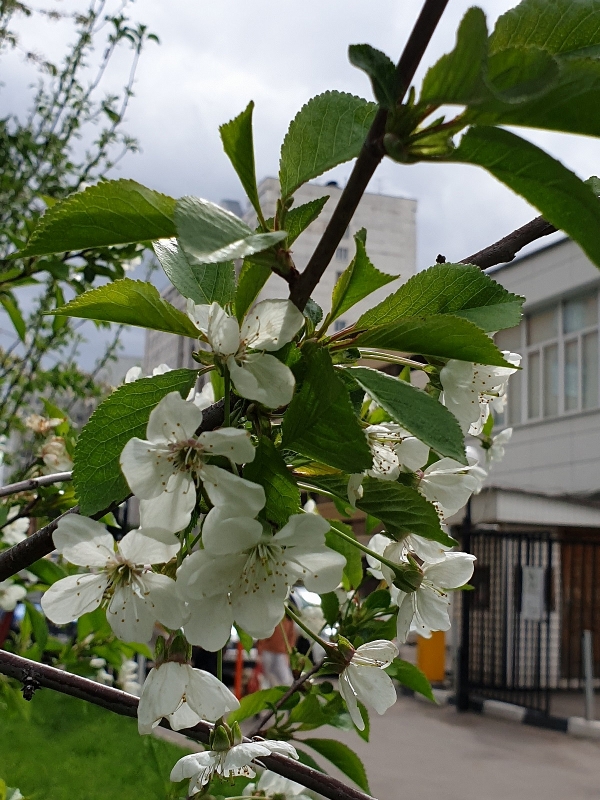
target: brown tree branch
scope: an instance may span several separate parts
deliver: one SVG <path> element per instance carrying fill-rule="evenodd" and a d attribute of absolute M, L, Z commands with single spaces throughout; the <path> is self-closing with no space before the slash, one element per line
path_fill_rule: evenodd
<path fill-rule="evenodd" d="M 275 704 L 273 709 L 270 709 L 267 715 L 259 721 L 250 733 L 250 737 L 258 735 L 264 731 L 265 724 L 270 720 L 284 703 L 311 677 L 321 668 L 322 662 L 312 667 L 308 672 L 301 675 L 289 688 Z"/>
<path fill-rule="evenodd" d="M 59 482 L 64 482 L 72 480 L 72 472 L 61 472 L 25 480 L 15 483 L 0 487 L 0 498 L 21 492 L 36 490 L 37 488 L 53 484 Z"/>
<path fill-rule="evenodd" d="M 546 221 L 543 217 L 539 216 L 520 228 L 480 251 L 464 259 L 459 263 L 476 265 L 483 269 L 512 261 L 522 248 L 534 241 L 557 231 L 555 227 Z"/>
<path fill-rule="evenodd" d="M 75 506 L 23 541 L 0 553 L 0 581 L 10 577 L 21 570 L 29 567 L 36 561 L 52 552 L 54 548 L 52 536 L 61 518 L 70 513 L 80 513 L 79 507 Z M 197 433 L 213 430 L 223 423 L 224 415 L 224 404 L 222 399 L 203 411 L 203 419 Z M 116 509 L 122 500 L 93 515 L 92 518 L 99 519 Z"/>
<path fill-rule="evenodd" d="M 292 284 L 290 298 L 297 307 L 302 310 L 330 262 L 351 220 L 373 174 L 385 155 L 383 140 L 388 113 L 386 109 L 380 108 L 373 122 L 351 174 L 323 235 L 304 270 Z M 421 60 L 449 0 L 425 0 L 423 8 L 416 22 L 396 68 L 399 80 L 397 103 L 401 102 L 409 88 Z"/>
<path fill-rule="evenodd" d="M 22 682 L 28 679 L 35 681 L 39 686 L 47 688 L 87 701 L 121 715 L 136 719 L 139 699 L 123 691 L 99 684 L 91 680 L 0 650 L 0 673 Z M 319 771 L 284 756 L 273 755 L 259 759 L 260 763 L 272 771 L 298 783 L 330 800 L 375 800 L 371 796 Z M 193 728 L 180 731 L 186 736 L 203 744 L 207 744 L 212 727 L 209 723 L 200 722 Z M 168 722 L 163 721 L 161 726 L 169 728 Z"/>

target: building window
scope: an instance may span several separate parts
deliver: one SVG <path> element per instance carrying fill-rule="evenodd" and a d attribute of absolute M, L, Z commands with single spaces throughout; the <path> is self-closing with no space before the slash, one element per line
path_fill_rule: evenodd
<path fill-rule="evenodd" d="M 336 251 L 336 259 L 338 260 L 347 261 L 348 259 L 348 248 L 344 247 L 338 247 Z"/>
<path fill-rule="evenodd" d="M 336 282 L 340 279 L 343 274 L 343 271 L 339 270 L 337 271 L 336 272 Z"/>
<path fill-rule="evenodd" d="M 509 425 L 574 413 L 599 407 L 598 291 L 592 291 L 560 302 L 538 312 L 528 314 L 520 328 L 498 332 L 495 339 L 500 349 L 523 353 L 522 370 L 511 377 L 509 384 L 507 410 L 499 422 Z"/>
<path fill-rule="evenodd" d="M 338 332 L 342 330 L 346 327 L 346 323 L 345 320 L 341 319 L 337 319 L 334 323 L 334 332 Z"/>

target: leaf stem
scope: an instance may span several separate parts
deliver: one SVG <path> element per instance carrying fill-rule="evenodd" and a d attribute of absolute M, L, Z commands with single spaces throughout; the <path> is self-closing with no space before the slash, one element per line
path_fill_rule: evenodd
<path fill-rule="evenodd" d="M 231 378 L 228 370 L 225 366 L 224 371 L 224 414 L 223 427 L 230 427 L 231 417 Z"/>
<path fill-rule="evenodd" d="M 290 607 L 286 605 L 285 611 L 288 616 L 306 633 L 309 638 L 321 645 L 326 652 L 328 652 L 336 648 L 331 643 L 327 642 L 308 628 L 299 615 L 292 611 Z"/>
<path fill-rule="evenodd" d="M 366 554 L 369 555 L 379 562 L 387 566 L 394 571 L 398 568 L 398 564 L 395 564 L 381 555 L 364 545 L 356 539 L 351 536 L 332 526 L 331 531 L 354 546 L 361 550 Z"/>
<path fill-rule="evenodd" d="M 374 349 L 366 348 L 358 348 L 361 355 L 366 358 L 371 358 L 388 363 L 395 363 L 405 365 L 413 368 L 422 370 L 426 369 L 429 365 L 404 357 Z"/>

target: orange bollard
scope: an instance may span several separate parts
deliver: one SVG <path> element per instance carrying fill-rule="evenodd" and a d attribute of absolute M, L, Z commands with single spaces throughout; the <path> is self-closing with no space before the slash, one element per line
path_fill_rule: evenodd
<path fill-rule="evenodd" d="M 443 631 L 437 631 L 432 634 L 431 638 L 418 637 L 417 644 L 417 665 L 424 673 L 431 683 L 442 683 L 445 679 L 445 661 L 446 657 L 445 634 Z"/>
<path fill-rule="evenodd" d="M 242 688 L 243 666 L 244 661 L 243 652 L 243 647 L 240 640 L 237 645 L 237 654 L 234 681 L 234 694 L 237 699 L 240 700 L 242 696 Z"/>

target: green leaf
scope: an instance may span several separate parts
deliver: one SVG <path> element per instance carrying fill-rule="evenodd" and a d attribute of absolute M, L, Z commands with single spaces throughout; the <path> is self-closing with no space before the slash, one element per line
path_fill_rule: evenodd
<path fill-rule="evenodd" d="M 423 82 L 420 99 L 420 103 L 455 103 L 466 104 L 488 97 L 490 93 L 483 76 L 487 60 L 488 40 L 485 14 L 480 8 L 472 7 L 465 14 L 458 29 L 455 49 L 450 53 L 442 56 L 434 66 L 429 69 Z"/>
<path fill-rule="evenodd" d="M 50 313 L 59 315 L 127 324 L 194 338 L 198 338 L 199 332 L 185 313 L 174 307 L 163 299 L 156 288 L 150 283 L 124 278 L 88 291 L 76 297 L 65 305 Z"/>
<path fill-rule="evenodd" d="M 289 471 L 281 455 L 271 440 L 265 436 L 261 436 L 255 451 L 255 459 L 244 467 L 244 478 L 264 486 L 266 498 L 265 512 L 268 519 L 280 526 L 285 525 L 292 514 L 300 513 L 300 492 L 294 478 Z"/>
<path fill-rule="evenodd" d="M 375 327 L 360 334 L 352 342 L 353 346 L 367 348 L 384 348 L 401 352 L 468 361 L 477 363 L 501 366 L 509 366 L 498 349 L 484 332 L 470 321 L 451 315 L 437 315 L 426 317 L 406 317 L 397 322 Z"/>
<path fill-rule="evenodd" d="M 485 331 L 494 331 L 519 325 L 521 317 L 521 309 L 525 298 L 509 292 L 474 265 L 444 264 L 433 266 L 413 276 L 393 294 L 361 316 L 356 325 L 360 328 L 391 323 L 405 316 L 451 314 L 470 320 Z"/>
<path fill-rule="evenodd" d="M 546 220 L 575 240 L 596 265 L 600 267 L 600 203 L 590 187 L 559 162 L 531 143 L 506 130 L 489 127 L 472 127 L 464 136 L 459 147 L 454 153 L 450 160 L 481 166 L 540 210 Z"/>
<path fill-rule="evenodd" d="M 337 768 L 353 781 L 364 791 L 370 794 L 370 790 L 366 773 L 364 766 L 358 756 L 346 745 L 341 742 L 331 739 L 311 738 L 303 739 L 303 744 L 307 745 L 334 764 Z"/>
<path fill-rule="evenodd" d="M 419 668 L 409 662 L 396 658 L 385 670 L 390 677 L 394 678 L 400 683 L 410 689 L 421 694 L 428 699 L 435 703 L 435 698 L 433 694 L 430 682 Z"/>
<path fill-rule="evenodd" d="M 191 265 L 174 237 L 173 239 L 153 242 L 154 251 L 165 273 L 171 282 L 184 297 L 192 299 L 196 304 L 209 304 L 216 301 L 223 307 L 232 300 L 235 289 L 235 273 L 233 261 L 214 264 L 197 264 Z"/>
<path fill-rule="evenodd" d="M 356 251 L 355 257 L 339 278 L 334 287 L 332 297 L 332 308 L 328 317 L 329 323 L 341 316 L 350 308 L 377 289 L 400 277 L 383 273 L 374 267 L 367 255 L 365 247 L 365 234 L 364 229 L 355 235 Z"/>
<path fill-rule="evenodd" d="M 306 373 L 300 389 L 295 395 L 285 415 L 283 423 L 283 447 L 294 450 L 308 457 L 350 473 L 363 471 L 372 465 L 372 459 L 366 438 L 353 411 L 347 391 L 341 379 L 336 375 L 328 352 L 315 346 L 302 348 L 305 355 Z"/>
<path fill-rule="evenodd" d="M 285 220 L 285 226 L 287 233 L 286 245 L 289 247 L 312 222 L 317 219 L 330 197 L 329 195 L 324 195 L 290 210 L 286 213 Z"/>
<path fill-rule="evenodd" d="M 456 540 L 444 533 L 440 526 L 440 521 L 434 506 L 425 499 L 417 490 L 394 481 L 383 481 L 365 476 L 363 483 L 363 496 L 355 502 L 358 509 L 381 521 L 390 534 L 401 537 L 406 533 L 411 532 L 428 539 L 436 541 L 451 547 L 457 544 Z M 347 503 L 347 495 L 348 475 L 327 475 L 313 476 L 302 476 L 302 483 L 311 486 L 314 491 L 324 490 Z"/>
<path fill-rule="evenodd" d="M 223 262 L 245 257 L 265 250 L 286 238 L 286 231 L 257 234 L 245 223 L 233 214 L 208 201 L 193 197 L 185 197 L 176 202 L 175 219 L 178 240 L 190 264 L 202 265 Z"/>
<path fill-rule="evenodd" d="M 399 91 L 398 82 L 395 64 L 386 54 L 367 44 L 349 45 L 349 60 L 352 65 L 362 70 L 369 76 L 375 97 L 382 107 L 390 110 L 395 108 Z"/>
<path fill-rule="evenodd" d="M 0 293 L 0 303 L 4 308 L 10 319 L 20 340 L 24 343 L 26 332 L 26 323 L 21 313 L 16 300 L 12 294 L 6 293 Z"/>
<path fill-rule="evenodd" d="M 358 588 L 362 582 L 363 578 L 362 556 L 361 551 L 346 540 L 335 534 L 334 530 L 338 530 L 354 539 L 355 536 L 352 528 L 339 521 L 330 519 L 329 522 L 333 530 L 328 531 L 326 535 L 326 546 L 343 555 L 346 559 L 346 564 L 343 571 L 343 586 L 346 591 Z"/>
<path fill-rule="evenodd" d="M 107 507 L 112 503 L 122 501 L 129 493 L 129 488 L 120 469 L 119 458 L 126 443 L 134 436 L 145 440 L 147 423 L 151 411 L 167 393 L 178 391 L 184 398 L 195 384 L 198 374 L 195 370 L 180 369 L 149 378 L 142 378 L 118 388 L 99 406 L 81 432 L 76 445 L 74 459 L 73 481 L 82 514 L 89 516 Z"/>
<path fill-rule="evenodd" d="M 33 604 L 29 601 L 25 600 L 26 613 L 29 618 L 36 645 L 37 645 L 41 656 L 48 640 L 49 632 L 47 623 L 44 614 L 37 610 Z"/>
<path fill-rule="evenodd" d="M 240 707 L 229 715 L 227 721 L 230 726 L 235 722 L 240 722 L 259 713 L 264 710 L 271 707 L 280 700 L 287 690 L 287 687 L 274 687 L 272 688 L 258 691 L 243 697 L 240 702 Z"/>
<path fill-rule="evenodd" d="M 249 654 L 254 644 L 254 639 L 240 627 L 235 623 L 235 628 L 243 648 L 247 654 Z"/>
<path fill-rule="evenodd" d="M 499 17 L 490 40 L 490 52 L 497 52 L 514 46 L 539 47 L 554 55 L 565 57 L 584 55 L 595 57 L 600 54 L 600 0 L 524 0 L 514 8 Z"/>
<path fill-rule="evenodd" d="M 461 428 L 453 414 L 437 400 L 422 390 L 404 381 L 376 370 L 365 367 L 351 367 L 346 370 L 371 398 L 390 415 L 392 419 L 442 456 L 447 456 L 456 460 L 463 464 L 467 464 L 464 445 L 464 438 Z"/>
<path fill-rule="evenodd" d="M 335 592 L 329 592 L 321 595 L 321 607 L 326 621 L 329 625 L 333 625 L 337 620 L 339 614 L 340 606 L 339 598 L 337 596 Z"/>
<path fill-rule="evenodd" d="M 256 179 L 253 141 L 252 116 L 255 102 L 251 101 L 245 110 L 228 123 L 221 125 L 219 129 L 224 149 L 232 164 L 252 205 L 260 218 L 262 214 L 259 200 Z"/>
<path fill-rule="evenodd" d="M 271 270 L 268 266 L 255 262 L 250 259 L 245 259 L 239 276 L 237 289 L 235 295 L 235 310 L 238 321 L 241 322 L 245 315 L 256 299 L 261 290 L 271 274 Z"/>
<path fill-rule="evenodd" d="M 19 258 L 137 242 L 142 242 L 175 236 L 174 220 L 175 200 L 145 187 L 132 180 L 117 180 L 101 182 L 69 197 L 46 211 L 35 228 L 25 248 L 12 256 Z"/>
<path fill-rule="evenodd" d="M 44 584 L 51 585 L 57 581 L 67 576 L 66 570 L 58 564 L 47 559 L 40 559 L 27 568 L 32 573 Z"/>
<path fill-rule="evenodd" d="M 333 91 L 328 91 L 309 100 L 292 121 L 282 145 L 279 176 L 282 198 L 287 198 L 301 185 L 338 165 L 358 156 L 377 111 L 377 105 L 350 94 Z"/>
<path fill-rule="evenodd" d="M 299 757 L 299 762 L 308 766 L 322 773 L 326 774 L 324 769 L 319 765 L 311 755 L 307 753 L 303 750 L 298 747 L 295 747 Z"/>

